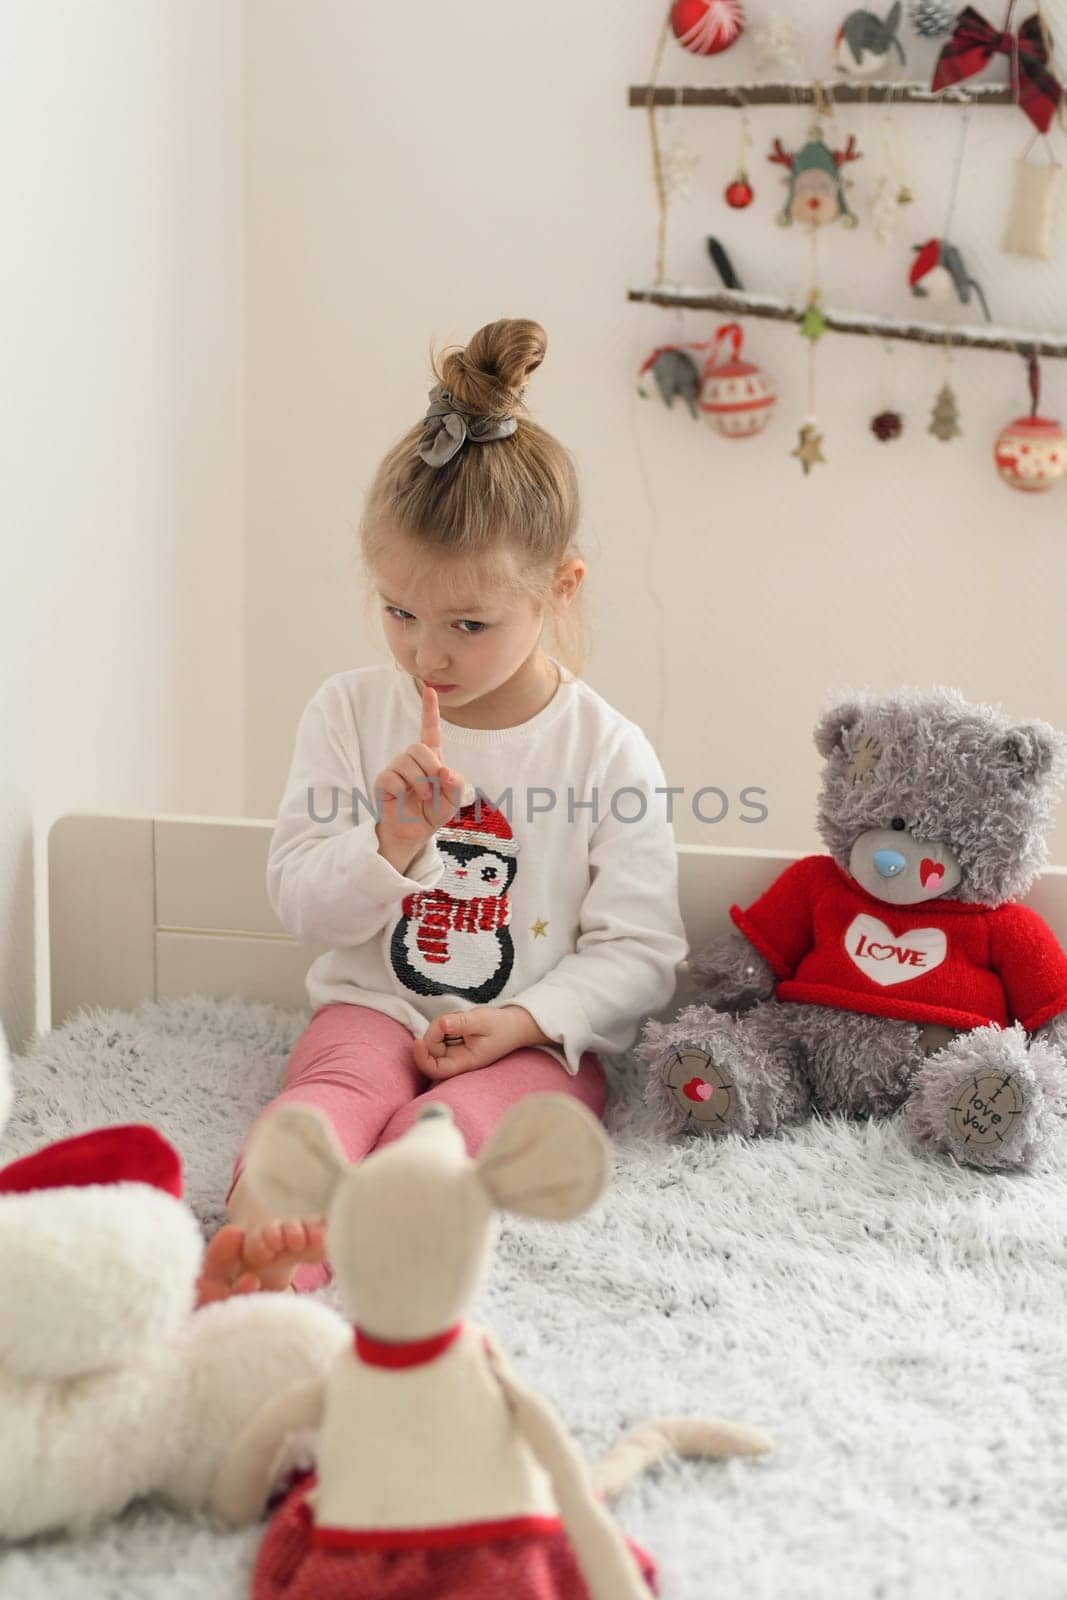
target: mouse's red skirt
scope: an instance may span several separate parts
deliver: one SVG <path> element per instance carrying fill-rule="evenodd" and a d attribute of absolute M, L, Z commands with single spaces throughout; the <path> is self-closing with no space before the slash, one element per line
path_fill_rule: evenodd
<path fill-rule="evenodd" d="M 269 1522 L 255 1565 L 252 1588 L 253 1600 L 502 1600 L 590 1600 L 566 1534 L 555 1522 L 470 1543 L 414 1548 L 371 1548 L 364 1545 L 331 1544 L 318 1541 L 306 1497 L 315 1480 L 310 1474 L 296 1483 Z M 656 1594 L 654 1562 L 643 1550 L 628 1541 L 651 1593 Z"/>

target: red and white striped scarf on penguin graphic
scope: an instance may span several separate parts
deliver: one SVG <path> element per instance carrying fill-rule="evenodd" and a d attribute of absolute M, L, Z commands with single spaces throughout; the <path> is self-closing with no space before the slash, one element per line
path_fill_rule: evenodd
<path fill-rule="evenodd" d="M 470 933 L 499 930 L 510 922 L 510 902 L 506 891 L 460 898 L 440 888 L 410 893 L 402 902 L 403 915 L 414 922 L 417 949 L 428 964 L 445 965 L 450 959 L 449 935 L 453 932 Z M 475 845 L 506 859 L 516 856 L 518 849 L 509 823 L 501 811 L 477 795 L 436 835 L 439 849 L 447 856 L 451 844 Z"/>

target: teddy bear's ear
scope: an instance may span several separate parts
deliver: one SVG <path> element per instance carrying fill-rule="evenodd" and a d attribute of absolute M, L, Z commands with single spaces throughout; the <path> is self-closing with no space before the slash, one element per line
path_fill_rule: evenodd
<path fill-rule="evenodd" d="M 611 1163 L 611 1145 L 600 1123 L 584 1106 L 564 1094 L 538 1093 L 521 1100 L 505 1115 L 477 1162 L 478 1175 L 495 1208 L 524 1216 L 564 1221 L 579 1216 L 593 1205 L 606 1185 Z"/>
<path fill-rule="evenodd" d="M 285 1103 L 265 1115 L 254 1127 L 247 1150 L 244 1169 L 249 1187 L 262 1204 L 281 1218 L 325 1216 L 337 1187 L 350 1165 L 333 1129 L 323 1114 L 314 1107 Z"/>
<path fill-rule="evenodd" d="M 1024 780 L 1031 782 L 1049 775 L 1058 759 L 1062 760 L 1067 741 L 1047 723 L 1036 720 L 1014 726 L 1004 734 L 1001 744 L 1001 752 L 1006 762 L 1016 769 Z"/>
<path fill-rule="evenodd" d="M 837 705 L 822 716 L 814 731 L 814 741 L 817 749 L 823 757 L 828 757 L 836 751 L 844 749 L 846 736 L 858 725 L 862 715 L 862 708 L 857 702 L 849 701 Z"/>

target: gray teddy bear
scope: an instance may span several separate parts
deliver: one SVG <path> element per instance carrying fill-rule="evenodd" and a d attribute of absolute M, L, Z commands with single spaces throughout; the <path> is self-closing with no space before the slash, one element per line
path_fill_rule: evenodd
<path fill-rule="evenodd" d="M 636 1053 L 652 1065 L 646 1092 L 664 1129 L 767 1135 L 822 1111 L 862 1118 L 886 1116 L 903 1107 L 911 1133 L 921 1146 L 984 1169 L 1026 1169 L 1043 1149 L 1067 1103 L 1067 957 L 1038 914 L 1014 902 L 1030 888 L 1046 858 L 1046 835 L 1067 764 L 1067 739 L 1041 720 L 1015 724 L 992 707 L 971 705 L 954 689 L 857 697 L 827 713 L 814 732 L 825 762 L 817 823 L 830 855 L 811 855 L 791 864 L 751 907 L 730 909 L 735 929 L 695 956 L 690 966 L 705 1002 L 687 1006 L 669 1023 L 648 1021 Z"/>

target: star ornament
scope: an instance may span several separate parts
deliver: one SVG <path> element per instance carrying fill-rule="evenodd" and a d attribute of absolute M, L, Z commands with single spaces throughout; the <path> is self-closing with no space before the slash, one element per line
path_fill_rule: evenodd
<path fill-rule="evenodd" d="M 805 476 L 809 475 L 812 466 L 817 463 L 827 464 L 821 448 L 825 438 L 812 423 L 804 423 L 800 429 L 797 447 L 790 454 L 800 461 Z"/>
<path fill-rule="evenodd" d="M 543 937 L 547 935 L 547 922 L 539 917 L 531 926 L 531 930 L 535 937 Z"/>

